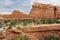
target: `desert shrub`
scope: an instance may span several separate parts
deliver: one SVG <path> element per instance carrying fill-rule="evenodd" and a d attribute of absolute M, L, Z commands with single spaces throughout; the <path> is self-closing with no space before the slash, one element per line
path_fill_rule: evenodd
<path fill-rule="evenodd" d="M 20 36 L 18 35 L 14 37 L 13 40 L 29 40 L 29 37 L 25 35 L 24 36 Z"/>
<path fill-rule="evenodd" d="M 18 40 L 18 37 L 17 36 L 12 39 L 14 40 Z"/>
<path fill-rule="evenodd" d="M 46 20 L 41 20 L 41 24 L 49 24 L 49 21 L 45 19 Z"/>
<path fill-rule="evenodd" d="M 9 25 L 8 29 L 12 29 L 12 25 Z"/>
<path fill-rule="evenodd" d="M 56 23 L 60 23 L 60 19 L 56 19 Z"/>
<path fill-rule="evenodd" d="M 54 34 L 52 34 L 49 36 L 44 37 L 40 37 L 39 40 L 60 40 L 60 35 L 57 35 L 53 33 Z"/>
<path fill-rule="evenodd" d="M 29 25 L 28 24 L 27 20 L 23 20 L 23 26 Z"/>
<path fill-rule="evenodd" d="M 17 27 L 16 29 L 21 30 L 22 28 L 21 27 Z"/>
<path fill-rule="evenodd" d="M 10 28 L 15 27 L 16 23 L 16 21 L 13 21 L 9 23 L 8 26 L 9 26 L 8 29 L 12 29 Z"/>
<path fill-rule="evenodd" d="M 51 35 L 49 38 L 49 40 L 59 40 L 59 38 L 54 35 Z"/>
<path fill-rule="evenodd" d="M 24 35 L 23 38 L 23 40 L 29 40 L 29 37 L 26 35 Z"/>
<path fill-rule="evenodd" d="M 57 19 L 43 19 L 45 20 L 41 19 L 41 22 L 40 20 L 41 24 L 47 24 L 58 23 Z"/>
<path fill-rule="evenodd" d="M 39 40 L 44 40 L 44 38 L 42 37 L 40 37 Z"/>
<path fill-rule="evenodd" d="M 17 36 L 14 37 L 13 40 L 22 40 L 22 36 L 17 35 Z"/>
<path fill-rule="evenodd" d="M 35 22 L 35 24 L 38 24 L 36 25 L 40 24 L 40 20 L 38 19 L 36 19 Z"/>
<path fill-rule="evenodd" d="M 10 22 L 10 20 L 4 20 L 4 23 L 6 23 Z"/>

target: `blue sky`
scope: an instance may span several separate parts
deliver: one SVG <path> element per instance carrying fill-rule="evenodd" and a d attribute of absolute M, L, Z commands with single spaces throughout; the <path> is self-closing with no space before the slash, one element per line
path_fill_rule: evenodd
<path fill-rule="evenodd" d="M 10 13 L 14 10 L 18 10 L 24 12 L 25 13 L 29 13 L 29 11 L 30 11 L 32 7 L 30 6 L 32 6 L 31 3 L 36 2 L 44 3 L 47 4 L 60 5 L 60 0 L 0 0 L 0 13 L 5 14 L 6 13 Z"/>

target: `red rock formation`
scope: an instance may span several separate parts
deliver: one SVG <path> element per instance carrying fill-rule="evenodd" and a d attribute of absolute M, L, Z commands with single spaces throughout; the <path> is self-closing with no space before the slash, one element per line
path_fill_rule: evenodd
<path fill-rule="evenodd" d="M 5 14 L 0 16 L 4 19 L 9 19 L 10 15 L 11 14 Z"/>
<path fill-rule="evenodd" d="M 15 10 L 11 13 L 13 14 L 8 14 L 0 15 L 5 19 L 33 19 L 37 17 L 35 16 L 25 14 L 24 13 L 17 10 Z"/>
<path fill-rule="evenodd" d="M 25 28 L 22 30 L 10 29 L 6 31 L 6 38 L 8 39 L 12 39 L 16 36 L 18 35 L 22 36 L 27 35 L 29 38 L 29 40 L 38 40 L 38 38 L 43 37 L 48 37 L 52 35 L 52 34 L 56 36 L 57 37 L 59 37 L 60 33 L 60 25 L 55 25 L 57 26 L 52 26 L 40 27 L 34 27 L 30 28 L 29 26 L 29 28 Z"/>
<path fill-rule="evenodd" d="M 0 19 L 3 19 L 2 15 L 0 13 Z"/>
<path fill-rule="evenodd" d="M 40 31 L 38 32 L 43 31 L 43 32 L 46 31 L 50 31 L 54 30 L 52 31 L 60 30 L 60 25 L 55 25 L 53 26 L 49 25 L 49 26 L 37 27 L 28 27 L 23 30 L 25 32 L 35 32 Z"/>
<path fill-rule="evenodd" d="M 37 2 L 33 3 L 32 8 L 30 12 L 30 15 L 34 15 L 38 17 L 36 18 L 42 18 L 40 19 L 45 18 L 54 18 L 54 6 L 52 5 L 46 4 L 36 3 Z"/>
<path fill-rule="evenodd" d="M 60 7 L 56 7 L 56 18 L 60 18 Z"/>
<path fill-rule="evenodd" d="M 14 10 L 10 16 L 10 18 L 18 19 L 27 17 L 27 15 L 19 11 L 15 10 Z"/>
<path fill-rule="evenodd" d="M 40 3 L 34 2 L 32 6 L 32 8 L 29 14 L 24 14 L 24 13 L 17 10 L 14 10 L 11 15 L 10 13 L 9 15 L 7 14 L 4 15 L 0 15 L 0 17 L 1 17 L 5 19 L 38 19 L 36 18 L 41 19 L 49 19 L 56 18 L 60 18 L 60 7 L 55 6 L 48 4 L 42 4 Z"/>
<path fill-rule="evenodd" d="M 13 40 L 14 37 L 18 35 L 20 35 L 22 34 L 18 32 L 18 29 L 17 32 L 12 30 L 7 30 L 6 33 L 5 39 L 8 40 Z"/>

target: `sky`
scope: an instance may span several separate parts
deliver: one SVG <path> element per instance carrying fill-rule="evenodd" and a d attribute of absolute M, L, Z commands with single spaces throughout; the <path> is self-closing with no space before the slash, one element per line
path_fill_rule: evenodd
<path fill-rule="evenodd" d="M 32 3 L 35 2 L 37 2 L 47 4 L 51 4 L 55 5 L 60 6 L 60 0 L 0 0 L 0 13 L 3 14 L 8 14 L 13 12 L 13 10 L 18 10 L 27 14 L 28 13 L 29 13 L 32 7 Z"/>

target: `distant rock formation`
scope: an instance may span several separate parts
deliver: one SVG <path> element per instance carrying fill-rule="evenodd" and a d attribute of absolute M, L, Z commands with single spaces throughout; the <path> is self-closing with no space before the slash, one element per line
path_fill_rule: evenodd
<path fill-rule="evenodd" d="M 60 7 L 56 7 L 56 18 L 60 18 Z"/>
<path fill-rule="evenodd" d="M 1 18 L 0 19 L 2 18 L 7 19 L 49 19 L 60 18 L 60 7 L 51 5 L 52 4 L 45 4 L 34 2 L 32 6 L 32 8 L 29 14 L 24 14 L 24 13 L 17 10 L 14 10 L 11 15 L 10 13 L 8 16 L 8 14 L 2 15 L 0 15 Z"/>
<path fill-rule="evenodd" d="M 27 15 L 22 12 L 18 11 L 19 10 L 14 10 L 10 16 L 10 18 L 14 18 L 18 19 L 21 18 L 25 18 Z"/>
<path fill-rule="evenodd" d="M 52 5 L 47 4 L 43 4 L 35 2 L 34 2 L 32 6 L 32 8 L 30 12 L 30 15 L 33 15 L 37 16 L 37 17 L 42 19 L 43 17 L 43 19 L 46 18 L 44 19 L 49 18 L 54 18 L 54 6 Z"/>
<path fill-rule="evenodd" d="M 1 15 L 0 16 L 4 18 L 2 19 L 33 19 L 37 17 L 35 16 L 25 14 L 24 13 L 17 10 L 14 10 L 11 14 L 7 14 Z M 0 19 L 1 19 L 1 18 L 0 17 Z"/>
<path fill-rule="evenodd" d="M 11 18 L 15 18 L 13 17 L 20 19 L 20 18 L 23 19 L 32 19 L 37 17 L 29 15 L 28 14 L 24 14 L 24 13 L 17 10 L 14 10 L 12 14 L 11 13 Z"/>

